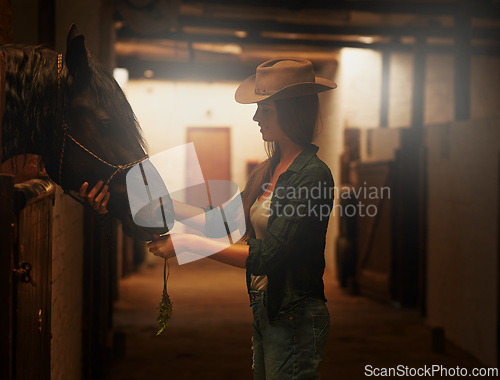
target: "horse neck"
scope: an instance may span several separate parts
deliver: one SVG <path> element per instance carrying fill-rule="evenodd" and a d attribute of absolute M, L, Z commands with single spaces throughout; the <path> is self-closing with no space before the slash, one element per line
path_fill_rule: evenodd
<path fill-rule="evenodd" d="M 37 47 L 16 48 L 16 47 L 1 47 L 6 65 L 6 80 L 5 109 L 2 121 L 2 161 L 21 154 L 39 154 L 45 159 L 53 150 L 53 144 L 58 141 L 57 132 L 60 128 L 61 110 L 58 100 L 60 96 L 58 87 L 57 62 L 57 54 L 50 50 Z"/>

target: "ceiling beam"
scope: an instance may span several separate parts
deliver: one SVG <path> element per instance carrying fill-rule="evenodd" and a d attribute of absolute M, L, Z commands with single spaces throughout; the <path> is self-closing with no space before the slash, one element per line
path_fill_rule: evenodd
<path fill-rule="evenodd" d="M 365 43 L 356 41 L 338 40 L 316 40 L 273 38 L 266 38 L 258 36 L 247 37 L 243 39 L 235 36 L 222 36 L 202 34 L 191 34 L 177 33 L 164 40 L 179 42 L 184 42 L 189 44 L 200 43 L 228 44 L 266 46 L 284 46 L 300 48 L 328 48 L 332 49 L 351 48 L 360 48 L 376 50 L 407 51 L 414 51 L 415 47 L 413 44 L 406 44 L 399 41 Z M 490 46 L 471 46 L 471 53 L 478 55 L 500 55 L 500 45 L 494 45 Z M 457 47 L 452 44 L 448 45 L 440 44 L 426 44 L 425 48 L 427 52 L 444 53 L 453 53 Z M 134 39 L 120 38 L 119 41 L 125 42 L 141 43 Z M 154 39 L 149 40 L 143 40 L 143 44 L 147 41 L 154 43 Z"/>
<path fill-rule="evenodd" d="M 307 25 L 291 23 L 283 23 L 271 21 L 254 21 L 234 19 L 192 16 L 180 16 L 179 21 L 180 27 L 213 28 L 247 32 L 250 36 L 259 35 L 263 32 L 276 32 L 312 35 L 311 38 L 314 39 L 314 34 L 339 36 L 343 35 L 372 36 L 401 37 L 405 36 L 454 38 L 457 34 L 456 28 L 436 25 L 421 27 L 400 27 L 346 26 L 312 25 Z M 127 28 L 122 28 L 117 31 L 117 38 L 158 38 L 163 39 L 172 37 L 172 32 L 166 32 L 144 35 Z M 495 39 L 496 40 L 500 39 L 500 28 L 471 28 L 471 38 Z"/>
<path fill-rule="evenodd" d="M 330 1 L 320 0 L 289 0 L 285 2 L 281 0 L 241 0 L 235 3 L 235 0 L 183 0 L 183 3 L 194 5 L 198 4 L 204 6 L 210 5 L 212 6 L 219 5 L 232 6 L 237 5 L 241 6 L 266 7 L 282 8 L 292 10 L 317 9 L 358 11 L 376 13 L 412 14 L 431 15 L 437 16 L 442 15 L 452 15 L 462 11 L 463 7 L 467 7 L 472 16 L 481 17 L 500 17 L 500 5 L 498 1 L 486 0 L 429 1 L 424 2 L 420 1 L 403 0 L 399 1 L 389 0 L 356 0 L 352 1 L 348 0 L 334 0 Z"/>
<path fill-rule="evenodd" d="M 130 78 L 144 78 L 144 72 L 148 70 L 152 71 L 153 78 L 158 79 L 171 79 L 180 80 L 184 79 L 195 80 L 229 80 L 240 81 L 255 73 L 255 62 L 242 62 L 238 60 L 234 62 L 224 62 L 224 65 L 219 62 L 206 63 L 200 62 L 178 62 L 156 61 L 141 59 L 134 57 L 117 57 L 117 67 L 123 67 L 128 69 Z"/>

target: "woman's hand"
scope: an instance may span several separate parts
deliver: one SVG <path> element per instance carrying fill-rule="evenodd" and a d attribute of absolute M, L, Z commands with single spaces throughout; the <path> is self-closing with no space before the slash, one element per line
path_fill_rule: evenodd
<path fill-rule="evenodd" d="M 172 241 L 172 237 L 170 234 L 161 236 L 154 234 L 153 241 L 147 244 L 149 251 L 155 255 L 167 259 L 175 256 L 176 254 Z M 176 242 L 179 237 L 181 236 L 176 236 Z M 180 233 L 175 235 L 181 235 Z"/>
<path fill-rule="evenodd" d="M 86 181 L 83 183 L 79 191 L 79 195 L 84 198 L 86 198 L 91 208 L 95 210 L 98 214 L 102 215 L 108 213 L 107 207 L 110 197 L 109 187 L 105 184 L 103 188 L 104 181 L 100 180 L 87 194 L 87 189 L 89 185 Z M 102 187 L 102 191 L 96 197 L 96 195 Z"/>

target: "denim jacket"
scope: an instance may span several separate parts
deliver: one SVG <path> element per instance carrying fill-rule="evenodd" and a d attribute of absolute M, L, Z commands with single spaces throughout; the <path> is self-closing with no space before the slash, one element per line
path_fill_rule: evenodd
<path fill-rule="evenodd" d="M 316 156 L 319 147 L 310 144 L 299 154 L 288 168 L 278 179 L 271 199 L 270 214 L 264 239 L 249 238 L 247 242 L 249 246 L 249 255 L 246 262 L 247 287 L 250 291 L 250 275 L 268 275 L 267 300 L 267 312 L 270 320 L 276 319 L 281 311 L 286 311 L 299 301 L 307 297 L 319 298 L 325 301 L 323 277 L 325 267 L 324 250 L 329 217 L 333 208 L 334 196 L 334 181 L 328 166 Z M 226 219 L 237 218 L 238 212 L 233 201 L 223 209 Z M 216 235 L 215 231 L 210 231 L 210 226 L 216 225 L 210 220 L 210 213 L 206 213 L 206 236 Z"/>

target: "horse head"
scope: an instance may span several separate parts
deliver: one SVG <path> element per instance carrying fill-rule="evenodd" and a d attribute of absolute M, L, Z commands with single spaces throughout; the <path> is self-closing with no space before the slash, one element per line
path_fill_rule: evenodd
<path fill-rule="evenodd" d="M 113 77 L 94 61 L 85 46 L 84 39 L 73 24 L 68 34 L 65 56 L 40 47 L 17 48 L 13 46 L 0 48 L 6 62 L 6 87 L 5 108 L 2 124 L 3 131 L 2 160 L 24 153 L 32 153 L 41 155 L 47 174 L 68 193 L 77 192 L 85 180 L 91 187 L 100 179 L 108 183 L 111 195 L 108 205 L 109 214 L 122 220 L 124 232 L 140 240 L 151 240 L 153 234 L 167 233 L 167 227 L 146 228 L 135 225 L 131 215 L 125 180 L 128 170 L 146 158 L 145 145 L 138 122 L 123 92 Z M 166 215 L 167 219 L 172 219 L 172 215 Z"/>

